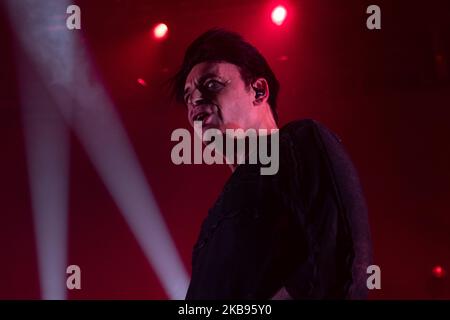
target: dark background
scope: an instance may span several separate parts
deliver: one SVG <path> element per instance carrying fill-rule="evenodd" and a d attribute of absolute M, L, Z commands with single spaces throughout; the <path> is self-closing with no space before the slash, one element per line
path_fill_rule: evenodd
<path fill-rule="evenodd" d="M 368 203 L 376 264 L 381 267 L 381 290 L 370 292 L 371 299 L 415 299 L 450 298 L 448 275 L 440 280 L 433 279 L 431 269 L 438 264 L 448 271 L 450 266 L 450 5 L 448 1 L 298 1 L 285 2 L 289 16 L 283 26 L 277 27 L 270 22 L 270 11 L 277 2 L 265 1 L 208 1 L 80 0 L 74 2 L 82 8 L 82 35 L 125 127 L 187 270 L 190 271 L 191 251 L 203 219 L 230 173 L 226 166 L 208 165 L 174 166 L 170 159 L 171 147 L 170 134 L 175 128 L 188 127 L 184 108 L 173 103 L 164 82 L 177 71 L 186 47 L 196 36 L 214 26 L 225 27 L 240 33 L 260 50 L 272 66 L 281 84 L 279 111 L 281 125 L 298 118 L 313 118 L 325 124 L 340 136 L 358 169 Z M 78 299 L 167 299 L 166 294 L 122 216 L 77 139 L 72 132 L 70 150 L 69 242 L 67 263 L 81 265 L 83 272 L 83 290 L 69 292 L 69 298 Z M 15 39 L 5 12 L 0 11 L 0 298 L 17 299 L 40 299 L 40 293 L 23 128 L 20 112 L 16 57 L 13 49 Z M 374 3 L 381 7 L 381 30 L 367 30 L 366 25 L 366 7 Z M 150 36 L 151 26 L 161 21 L 169 25 L 167 41 L 157 42 Z M 145 79 L 147 86 L 141 86 L 135 81 L 139 78 Z"/>

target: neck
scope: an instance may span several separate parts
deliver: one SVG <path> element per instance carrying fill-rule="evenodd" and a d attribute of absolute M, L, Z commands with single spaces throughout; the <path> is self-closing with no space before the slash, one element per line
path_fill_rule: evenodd
<path fill-rule="evenodd" d="M 257 137 L 258 136 L 267 134 L 268 135 L 272 134 L 272 130 L 274 130 L 278 129 L 278 127 L 271 113 L 271 111 L 269 116 L 264 117 L 258 121 L 255 125 L 251 126 L 251 128 L 256 130 Z M 245 158 L 249 156 L 249 154 L 254 152 L 258 152 L 257 148 L 253 150 L 251 150 L 246 146 L 245 150 L 245 154 L 242 155 L 242 159 L 235 159 L 232 164 L 228 164 L 232 172 L 234 172 L 239 165 L 241 162 L 242 164 Z M 264 130 L 266 132 L 260 132 L 260 130 Z"/>
<path fill-rule="evenodd" d="M 258 131 L 261 129 L 267 129 L 270 134 L 270 130 L 278 129 L 278 127 L 275 121 L 273 116 L 269 105 L 266 105 L 264 109 L 266 111 L 258 117 L 254 124 L 250 127 L 257 130 Z"/>

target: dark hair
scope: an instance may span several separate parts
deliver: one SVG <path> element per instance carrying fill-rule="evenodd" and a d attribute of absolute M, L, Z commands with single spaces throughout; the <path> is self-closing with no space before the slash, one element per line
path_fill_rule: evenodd
<path fill-rule="evenodd" d="M 173 80 L 173 92 L 178 103 L 183 101 L 185 81 L 192 68 L 197 64 L 208 61 L 226 62 L 231 63 L 239 67 L 242 79 L 248 85 L 260 77 L 267 79 L 269 90 L 269 96 L 268 101 L 275 121 L 278 122 L 278 117 L 276 109 L 276 102 L 279 89 L 279 83 L 270 67 L 265 59 L 257 49 L 245 40 L 237 33 L 218 28 L 214 28 L 200 35 L 197 39 L 193 41 L 186 51 L 182 65 Z"/>

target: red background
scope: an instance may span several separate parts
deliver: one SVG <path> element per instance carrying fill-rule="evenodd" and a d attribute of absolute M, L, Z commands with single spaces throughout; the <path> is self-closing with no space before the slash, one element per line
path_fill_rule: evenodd
<path fill-rule="evenodd" d="M 272 66 L 280 81 L 279 111 L 281 124 L 300 118 L 313 118 L 325 124 L 341 137 L 358 169 L 368 203 L 376 264 L 381 267 L 381 290 L 370 292 L 371 299 L 411 299 L 450 298 L 448 277 L 436 282 L 430 270 L 438 264 L 448 271 L 450 267 L 450 29 L 450 10 L 445 1 L 412 1 L 379 2 L 382 12 L 382 30 L 369 31 L 366 27 L 366 8 L 371 3 L 363 1 L 312 1 L 284 2 L 288 10 L 288 18 L 283 26 L 277 27 L 270 22 L 270 10 L 276 2 L 228 1 L 224 5 L 214 1 L 125 1 L 76 1 L 82 11 L 82 33 L 103 82 L 114 102 L 186 268 L 190 272 L 191 251 L 203 219 L 230 173 L 226 166 L 174 166 L 170 159 L 170 134 L 176 128 L 188 126 L 184 109 L 171 101 L 163 84 L 180 64 L 185 48 L 196 36 L 214 26 L 225 27 L 238 32 L 259 48 Z M 82 290 L 69 292 L 70 299 L 164 299 L 168 298 L 133 235 L 75 135 L 71 132 L 68 264 L 78 264 L 83 269 Z M 16 59 L 13 52 L 14 36 L 2 10 L 1 15 L 0 144 L 0 299 L 40 299 L 40 291 L 22 120 L 20 114 Z M 165 42 L 155 42 L 150 35 L 152 26 L 161 20 L 169 26 L 169 36 Z M 146 80 L 147 87 L 137 84 L 138 77 Z"/>

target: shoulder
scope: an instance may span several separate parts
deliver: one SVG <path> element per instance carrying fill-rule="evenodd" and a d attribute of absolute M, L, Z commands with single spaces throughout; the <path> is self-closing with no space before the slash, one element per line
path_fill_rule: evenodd
<path fill-rule="evenodd" d="M 324 125 L 316 120 L 307 119 L 290 122 L 280 129 L 280 170 L 284 177 L 292 179 L 293 177 L 298 180 L 304 185 L 308 185 L 311 190 L 318 188 L 326 181 L 330 182 L 334 186 L 341 184 L 353 184 L 357 183 L 357 174 L 349 154 L 338 136 Z"/>
<path fill-rule="evenodd" d="M 345 154 L 340 138 L 332 131 L 318 121 L 311 119 L 303 119 L 290 122 L 280 129 L 280 149 L 281 161 L 290 162 L 296 162 L 303 163 L 303 166 L 311 166 L 318 167 L 331 154 Z"/>
<path fill-rule="evenodd" d="M 280 129 L 280 137 L 284 140 L 300 143 L 301 142 L 317 142 L 321 140 L 328 140 L 330 139 L 336 142 L 340 143 L 341 139 L 332 131 L 323 124 L 316 120 L 310 119 L 302 119 L 289 122 Z"/>

